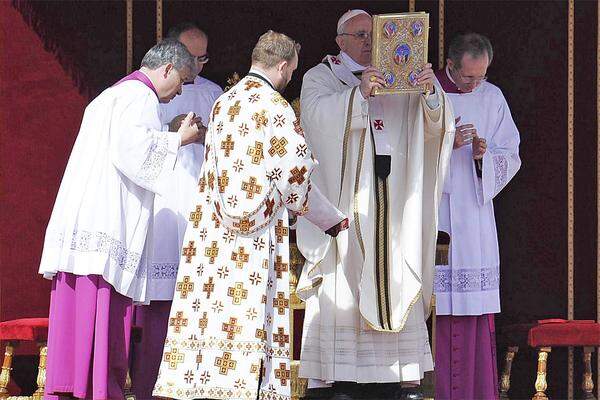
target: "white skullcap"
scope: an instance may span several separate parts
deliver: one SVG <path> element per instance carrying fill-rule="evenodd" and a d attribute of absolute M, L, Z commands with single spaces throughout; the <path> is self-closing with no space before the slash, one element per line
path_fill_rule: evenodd
<path fill-rule="evenodd" d="M 337 34 L 339 34 L 343 33 L 342 29 L 345 22 L 356 16 L 363 14 L 368 16 L 371 17 L 371 15 L 365 11 L 364 10 L 356 9 L 352 9 L 354 10 L 349 10 L 342 15 L 338 21 L 337 26 Z"/>

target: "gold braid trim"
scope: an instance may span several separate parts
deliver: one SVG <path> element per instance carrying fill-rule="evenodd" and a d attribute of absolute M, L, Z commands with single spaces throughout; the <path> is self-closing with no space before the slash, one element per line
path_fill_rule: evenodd
<path fill-rule="evenodd" d="M 364 148 L 366 133 L 367 128 L 363 128 L 361 135 L 359 150 L 359 157 L 357 162 L 357 166 L 355 179 L 354 192 L 354 201 L 353 208 L 355 228 L 362 254 L 364 260 L 366 256 L 365 253 L 365 248 L 361 230 L 359 217 L 358 196 L 363 157 L 364 152 Z"/>

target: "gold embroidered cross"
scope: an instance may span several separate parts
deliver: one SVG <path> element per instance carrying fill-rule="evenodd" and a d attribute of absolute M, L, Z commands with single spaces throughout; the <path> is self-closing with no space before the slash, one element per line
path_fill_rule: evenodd
<path fill-rule="evenodd" d="M 180 292 L 180 298 L 182 299 L 186 299 L 188 294 L 188 293 L 193 292 L 194 288 L 194 283 L 190 281 L 190 276 L 184 276 L 183 281 L 177 282 L 176 287 L 176 291 Z"/>
<path fill-rule="evenodd" d="M 296 183 L 300 185 L 305 181 L 305 177 L 303 176 L 307 173 L 307 169 L 304 165 L 300 170 L 297 166 L 290 170 L 291 177 L 287 181 L 291 184 Z"/>
<path fill-rule="evenodd" d="M 233 301 L 233 304 L 237 305 L 241 304 L 241 300 L 247 299 L 248 290 L 244 289 L 243 286 L 243 282 L 236 282 L 234 287 L 229 287 L 228 290 L 227 295 L 228 297 L 232 297 Z"/>
<path fill-rule="evenodd" d="M 204 335 L 205 329 L 206 329 L 208 325 L 208 321 L 207 312 L 203 312 L 203 314 L 202 318 L 199 319 L 199 327 L 201 331 L 201 334 Z"/>
<path fill-rule="evenodd" d="M 267 111 L 263 110 L 259 113 L 257 112 L 253 114 L 252 119 L 255 123 L 255 128 L 259 130 L 262 126 L 266 126 L 268 122 L 268 118 L 266 116 L 266 112 Z"/>
<path fill-rule="evenodd" d="M 188 246 L 189 247 L 183 247 L 183 251 L 182 255 L 185 256 L 185 262 L 190 264 L 192 257 L 196 256 L 196 247 L 194 246 L 195 242 L 193 241 L 189 241 Z"/>
<path fill-rule="evenodd" d="M 247 192 L 247 199 L 253 199 L 255 194 L 260 194 L 262 190 L 262 185 L 258 185 L 257 183 L 257 179 L 254 177 L 250 177 L 249 181 L 247 182 L 242 181 L 242 190 Z"/>
<path fill-rule="evenodd" d="M 285 334 L 284 328 L 280 327 L 278 327 L 278 332 L 277 334 L 273 333 L 273 342 L 274 342 L 278 343 L 280 347 L 282 347 L 287 343 L 289 343 L 289 335 Z"/>
<path fill-rule="evenodd" d="M 165 353 L 164 358 L 164 362 L 168 363 L 169 367 L 169 369 L 173 369 L 174 370 L 178 368 L 178 364 L 183 363 L 185 358 L 185 354 L 178 352 L 180 351 L 176 348 L 172 348 L 170 352 Z"/>
<path fill-rule="evenodd" d="M 209 262 L 212 264 L 214 263 L 215 259 L 218 255 L 219 251 L 219 248 L 216 241 L 212 241 L 211 246 L 205 248 L 205 256 L 209 258 Z"/>
<path fill-rule="evenodd" d="M 248 262 L 249 258 L 249 254 L 244 252 L 244 247 L 242 246 L 238 248 L 238 252 L 232 252 L 231 260 L 235 262 L 236 263 L 236 267 L 240 269 L 243 268 L 243 265 Z"/>
<path fill-rule="evenodd" d="M 263 143 L 261 142 L 255 141 L 255 145 L 253 148 L 252 146 L 248 146 L 247 155 L 251 156 L 251 162 L 254 164 L 259 165 L 262 159 L 264 159 L 263 148 Z"/>
<path fill-rule="evenodd" d="M 175 318 L 170 318 L 170 322 L 169 325 L 173 327 L 174 327 L 174 332 L 176 333 L 180 333 L 181 329 L 182 326 L 187 328 L 188 323 L 188 319 L 183 317 L 183 313 L 182 311 L 178 311 L 177 310 Z"/>
<path fill-rule="evenodd" d="M 283 262 L 282 261 L 282 257 L 278 255 L 277 257 L 276 255 L 276 262 L 274 263 L 274 267 L 276 272 L 277 279 L 282 277 L 282 272 L 288 271 L 288 264 Z"/>
<path fill-rule="evenodd" d="M 216 213 L 213 212 L 212 215 L 211 220 L 214 221 L 214 225 L 215 229 L 220 227 L 220 221 L 216 214 Z"/>
<path fill-rule="evenodd" d="M 252 227 L 256 224 L 255 220 L 250 221 L 248 218 L 244 218 L 239 222 L 234 222 L 233 225 L 234 227 L 239 229 L 241 233 L 245 234 L 249 232 Z"/>
<path fill-rule="evenodd" d="M 256 329 L 255 336 L 255 337 L 259 339 L 266 340 L 266 331 L 263 329 Z"/>
<path fill-rule="evenodd" d="M 195 211 L 190 212 L 189 222 L 193 222 L 193 226 L 194 228 L 198 228 L 200 220 L 201 220 L 203 213 L 201 212 L 202 208 L 201 205 L 197 205 Z"/>
<path fill-rule="evenodd" d="M 286 368 L 286 364 L 284 363 L 280 363 L 278 369 L 275 369 L 275 378 L 279 380 L 280 380 L 282 386 L 286 386 L 287 385 L 287 381 L 290 380 L 291 374 L 291 370 L 287 369 Z"/>
<path fill-rule="evenodd" d="M 221 149 L 224 150 L 225 157 L 229 157 L 230 156 L 230 152 L 234 149 L 234 146 L 235 142 L 231 140 L 232 136 L 233 135 L 228 134 L 227 136 L 226 134 L 226 140 L 221 141 Z"/>
<path fill-rule="evenodd" d="M 288 236 L 289 229 L 283 225 L 283 220 L 278 220 L 277 224 L 275 228 L 275 232 L 277 237 L 277 242 L 279 243 L 283 243 L 283 238 L 284 236 Z"/>
<path fill-rule="evenodd" d="M 203 284 L 203 292 L 207 293 L 207 299 L 209 299 L 211 295 L 211 294 L 214 290 L 214 286 L 215 286 L 213 282 L 213 276 L 209 277 L 207 282 Z"/>
<path fill-rule="evenodd" d="M 198 182 L 199 192 L 202 193 L 205 191 L 206 183 L 206 179 L 203 177 L 201 177 Z"/>
<path fill-rule="evenodd" d="M 262 84 L 259 82 L 252 80 L 247 80 L 245 83 L 245 90 L 247 91 L 253 88 L 258 88 L 262 87 Z"/>
<path fill-rule="evenodd" d="M 227 333 L 227 339 L 232 340 L 234 340 L 236 334 L 240 334 L 242 330 L 242 327 L 237 325 L 237 319 L 232 317 L 230 317 L 228 323 L 222 323 L 222 331 Z"/>
<path fill-rule="evenodd" d="M 238 99 L 232 107 L 231 105 L 228 111 L 228 115 L 230 116 L 229 122 L 233 122 L 235 117 L 238 115 L 239 115 L 241 109 L 240 102 Z"/>
<path fill-rule="evenodd" d="M 278 139 L 276 137 L 272 137 L 270 141 L 271 147 L 269 150 L 269 153 L 272 157 L 276 154 L 282 157 L 287 153 L 286 146 L 288 142 L 285 138 L 285 137 Z"/>
<path fill-rule="evenodd" d="M 273 307 L 274 307 L 278 309 L 278 314 L 280 315 L 284 315 L 285 313 L 285 309 L 289 307 L 289 300 L 285 298 L 284 292 L 277 292 L 277 297 L 273 299 Z"/>
<path fill-rule="evenodd" d="M 219 192 L 222 193 L 226 190 L 225 189 L 229 182 L 229 178 L 227 175 L 227 171 L 223 169 L 222 174 L 218 179 Z"/>
<path fill-rule="evenodd" d="M 227 375 L 229 370 L 235 370 L 237 362 L 232 359 L 232 354 L 228 352 L 224 352 L 222 357 L 217 357 L 215 360 L 214 366 L 220 367 L 219 368 L 219 373 L 223 375 Z"/>

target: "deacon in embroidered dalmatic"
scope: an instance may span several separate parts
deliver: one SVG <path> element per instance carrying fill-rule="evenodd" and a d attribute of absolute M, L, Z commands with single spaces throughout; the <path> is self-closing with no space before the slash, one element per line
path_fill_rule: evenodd
<path fill-rule="evenodd" d="M 433 366 L 425 320 L 429 313 L 437 229 L 437 206 L 453 140 L 453 116 L 444 92 L 436 85 L 430 95 L 417 94 L 370 96 L 373 88 L 385 84 L 380 72 L 370 66 L 372 26 L 371 16 L 362 10 L 351 10 L 340 18 L 336 40 L 341 50 L 339 55 L 327 56 L 304 76 L 301 95 L 301 120 L 309 143 L 320 163 L 313 176 L 326 197 L 350 217 L 350 228 L 332 241 L 301 220 L 298 227 L 298 246 L 307 259 L 298 287 L 299 296 L 306 298 L 306 306 L 300 370 L 301 377 L 311 378 L 308 387 L 336 381 L 367 383 L 418 382 Z M 435 78 L 428 64 L 419 76 L 419 82 L 433 85 Z M 389 392 L 382 395 L 389 399 L 395 395 Z"/>
<path fill-rule="evenodd" d="M 189 77 L 193 68 L 193 58 L 182 44 L 173 40 L 166 40 L 151 48 L 143 59 L 141 68 L 100 94 L 86 108 L 80 130 L 68 162 L 47 229 L 39 273 L 53 280 L 50 305 L 46 394 L 48 398 L 58 395 L 78 398 L 113 399 L 122 398 L 127 366 L 131 320 L 132 303 L 148 301 L 147 268 L 152 252 L 152 213 L 155 194 L 164 193 L 166 183 L 171 177 L 178 149 L 199 139 L 199 130 L 190 113 L 177 132 L 161 131 L 162 125 L 159 118 L 159 102 L 168 102 L 180 92 L 182 83 Z"/>
<path fill-rule="evenodd" d="M 454 107 L 456 119 L 456 136 L 439 212 L 440 230 L 450 233 L 449 265 L 437 265 L 435 283 L 437 321 L 436 332 L 436 399 L 493 399 L 498 397 L 495 342 L 494 313 L 500 312 L 499 286 L 499 252 L 493 204 L 493 200 L 516 174 L 522 164 L 519 155 L 520 138 L 506 101 L 500 89 L 487 81 L 486 73 L 493 56 L 492 46 L 486 37 L 473 33 L 458 36 L 451 42 L 446 68 L 437 71 L 436 75 Z"/>
<path fill-rule="evenodd" d="M 290 378 L 289 282 L 288 213 L 301 214 L 318 225 L 318 230 L 334 235 L 347 223 L 343 214 L 330 204 L 311 183 L 311 175 L 316 163 L 305 141 L 303 132 L 291 107 L 279 92 L 285 88 L 297 66 L 298 45 L 285 35 L 270 31 L 261 36 L 252 53 L 252 67 L 248 75 L 218 99 L 213 108 L 205 142 L 206 151 L 194 207 L 189 216 L 162 362 L 154 392 L 155 396 L 182 399 L 288 399 L 290 395 Z"/>
<path fill-rule="evenodd" d="M 138 398 L 149 399 L 153 389 L 162 355 L 162 349 L 167 330 L 168 318 L 173 295 L 182 246 L 189 213 L 192 209 L 203 159 L 205 126 L 201 128 L 201 141 L 179 148 L 172 178 L 165 185 L 166 189 L 162 195 L 155 198 L 154 211 L 153 253 L 151 262 L 148 267 L 148 299 L 151 304 L 135 307 L 135 324 L 143 329 L 140 343 L 134 343 L 134 354 L 143 354 L 143 357 L 135 357 L 131 373 L 133 384 L 132 389 Z M 172 27 L 166 37 L 178 40 L 183 43 L 195 59 L 195 69 L 192 73 L 193 80 L 183 83 L 181 94 L 168 103 L 161 104 L 161 123 L 166 127 L 173 121 L 172 129 L 176 130 L 182 117 L 191 111 L 207 126 L 210 111 L 217 97 L 222 94 L 221 88 L 216 84 L 198 75 L 208 61 L 208 36 L 194 24 L 185 22 Z"/>

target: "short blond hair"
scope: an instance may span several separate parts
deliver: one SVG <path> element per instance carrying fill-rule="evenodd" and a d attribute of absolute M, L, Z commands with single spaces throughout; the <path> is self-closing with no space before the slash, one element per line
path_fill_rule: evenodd
<path fill-rule="evenodd" d="M 290 62 L 294 57 L 294 56 L 299 54 L 300 48 L 300 44 L 296 42 L 288 36 L 282 33 L 276 32 L 270 30 L 261 35 L 252 52 L 252 63 L 258 63 L 268 68 L 274 67 L 279 63 L 283 61 Z"/>

